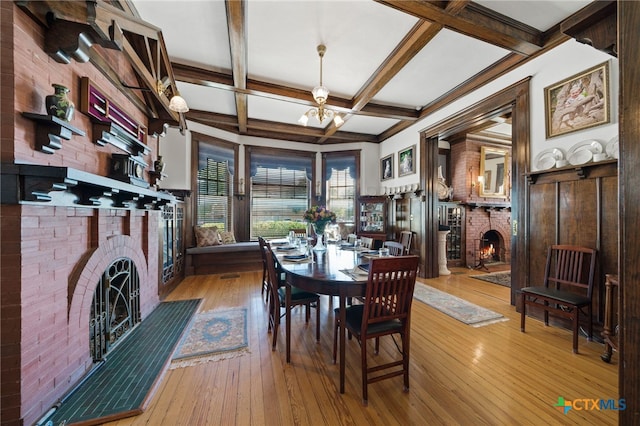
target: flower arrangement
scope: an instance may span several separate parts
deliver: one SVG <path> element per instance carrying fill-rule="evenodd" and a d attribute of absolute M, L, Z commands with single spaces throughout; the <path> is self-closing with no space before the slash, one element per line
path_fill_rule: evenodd
<path fill-rule="evenodd" d="M 308 209 L 304 212 L 303 218 L 306 222 L 311 223 L 314 227 L 317 233 L 324 233 L 325 226 L 329 223 L 335 223 L 336 219 L 336 214 L 329 210 L 324 206 L 313 206 Z"/>

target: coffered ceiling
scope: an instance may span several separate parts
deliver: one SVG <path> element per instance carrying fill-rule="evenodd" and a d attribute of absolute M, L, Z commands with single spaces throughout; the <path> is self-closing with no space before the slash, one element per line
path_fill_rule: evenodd
<path fill-rule="evenodd" d="M 127 3 L 141 19 L 161 29 L 178 88 L 192 110 L 185 114 L 186 122 L 196 122 L 238 134 L 321 144 L 367 141 L 377 143 L 406 128 L 424 116 L 568 39 L 558 28 L 561 22 L 592 2 L 587 0 L 545 1 L 498 1 L 318 0 L 294 1 L 266 0 L 224 1 L 132 0 Z M 330 91 L 327 106 L 340 113 L 346 122 L 338 129 L 329 119 L 321 124 L 312 116 L 306 128 L 296 122 L 314 103 L 310 90 L 319 83 L 320 61 L 315 47 L 322 42 L 327 48 L 323 64 L 323 83 Z"/>

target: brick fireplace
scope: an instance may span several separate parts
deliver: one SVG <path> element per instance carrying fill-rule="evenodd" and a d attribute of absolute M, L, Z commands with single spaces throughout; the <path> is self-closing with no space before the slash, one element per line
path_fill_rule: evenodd
<path fill-rule="evenodd" d="M 510 209 L 502 208 L 468 208 L 466 214 L 466 246 L 467 264 L 471 266 L 475 266 L 482 262 L 483 264 L 500 263 L 509 263 L 511 259 L 510 216 Z"/>
<path fill-rule="evenodd" d="M 169 202 L 174 197 L 107 178 L 113 154 L 122 154 L 123 150 L 111 145 L 98 145 L 91 118 L 78 111 L 68 125 L 81 132 L 73 131 L 70 139 L 54 139 L 56 143 L 44 150 L 40 143 L 42 126 L 27 115 L 44 115 L 44 98 L 52 92 L 51 83 L 59 83 L 71 88 L 70 96 L 76 106 L 80 105 L 81 81 L 83 77 L 90 79 L 114 105 L 120 106 L 134 122 L 147 126 L 149 121 L 144 112 L 122 93 L 91 63 L 58 63 L 44 52 L 46 29 L 36 23 L 14 2 L 0 2 L 3 17 L 2 38 L 2 71 L 3 75 L 2 106 L 2 203 L 0 207 L 0 227 L 2 246 L 0 311 L 1 315 L 1 376 L 2 398 L 0 416 L 3 424 L 34 424 L 87 373 L 95 367 L 90 348 L 90 323 L 94 293 L 107 269 L 120 259 L 126 259 L 134 265 L 138 280 L 139 315 L 142 320 L 158 305 L 162 288 L 159 234 L 162 202 Z M 128 79 L 133 79 L 120 52 L 101 50 L 105 60 L 117 64 Z M 153 164 L 157 150 L 157 139 L 147 138 L 148 149 L 140 157 L 148 164 Z M 150 181 L 149 172 L 145 170 L 142 179 Z"/>
<path fill-rule="evenodd" d="M 451 159 L 453 199 L 464 205 L 465 211 L 464 241 L 466 265 L 470 267 L 475 267 L 481 263 L 489 264 L 498 262 L 509 264 L 511 260 L 511 218 L 510 199 L 483 197 L 479 196 L 477 180 L 480 170 L 481 147 L 488 143 L 470 138 L 451 145 Z M 487 253 L 487 249 L 491 250 L 490 244 L 494 244 L 493 253 Z M 509 146 L 502 146 L 503 149 L 509 149 Z M 510 176 L 510 169 L 505 172 Z"/>

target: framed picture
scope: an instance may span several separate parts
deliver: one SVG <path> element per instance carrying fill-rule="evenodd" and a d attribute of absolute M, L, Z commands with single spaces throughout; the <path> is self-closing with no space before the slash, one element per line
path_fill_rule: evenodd
<path fill-rule="evenodd" d="M 416 145 L 412 146 L 398 152 L 399 166 L 399 171 L 398 175 L 399 177 L 414 173 L 415 173 L 415 155 Z"/>
<path fill-rule="evenodd" d="M 381 181 L 393 178 L 394 177 L 393 158 L 393 154 L 391 154 L 381 159 Z"/>
<path fill-rule="evenodd" d="M 544 89 L 545 99 L 546 138 L 549 138 L 610 122 L 609 86 L 609 63 L 605 62 Z"/>

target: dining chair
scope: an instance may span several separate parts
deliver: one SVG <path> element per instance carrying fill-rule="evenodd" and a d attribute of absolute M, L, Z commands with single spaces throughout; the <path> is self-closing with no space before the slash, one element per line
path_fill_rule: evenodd
<path fill-rule="evenodd" d="M 590 248 L 571 245 L 552 245 L 548 248 L 543 285 L 521 288 L 521 303 L 520 307 L 521 317 L 521 331 L 525 332 L 526 306 L 535 307 L 544 310 L 544 324 L 549 326 L 549 313 L 571 320 L 573 335 L 573 352 L 578 353 L 578 336 L 580 311 L 588 317 L 587 332 L 587 339 L 591 340 L 593 331 L 592 302 L 593 283 L 595 272 L 597 250 Z"/>
<path fill-rule="evenodd" d="M 361 244 L 361 245 L 363 248 L 372 249 L 374 244 L 374 239 L 369 237 L 362 236 L 361 238 L 360 236 Z"/>
<path fill-rule="evenodd" d="M 401 243 L 393 241 L 385 241 L 384 244 L 384 248 L 388 248 L 390 256 L 402 256 L 404 253 L 404 247 Z"/>
<path fill-rule="evenodd" d="M 265 295 L 265 290 L 266 292 L 265 300 L 267 303 L 269 299 L 268 282 L 268 271 L 267 266 L 266 253 L 265 249 L 269 244 L 262 236 L 258 236 L 258 240 L 261 254 L 263 267 L 262 276 L 262 295 Z"/>
<path fill-rule="evenodd" d="M 355 242 L 357 239 L 358 238 L 356 234 L 355 234 L 352 233 L 347 235 L 347 243 L 351 244 L 355 243 Z"/>
<path fill-rule="evenodd" d="M 296 238 L 307 238 L 307 229 L 305 228 L 293 228 L 289 229 L 289 232 L 293 231 Z"/>
<path fill-rule="evenodd" d="M 410 231 L 401 231 L 399 240 L 400 244 L 404 247 L 404 254 L 410 254 L 410 250 L 411 246 L 413 233 Z"/>
<path fill-rule="evenodd" d="M 409 388 L 410 326 L 411 309 L 419 259 L 417 255 L 375 258 L 370 261 L 365 298 L 362 304 L 353 305 L 346 308 L 346 319 L 344 324 L 340 324 L 339 307 L 334 310 L 335 317 L 333 359 L 336 363 L 339 327 L 344 327 L 349 334 L 355 336 L 361 346 L 361 360 L 363 404 L 368 405 L 368 384 L 397 376 L 402 375 L 405 393 Z M 401 347 L 396 346 L 402 357 L 385 362 L 380 360 L 372 367 L 368 366 L 367 339 L 375 339 L 374 354 L 378 355 L 380 336 L 400 334 Z M 373 374 L 386 370 L 385 374 Z"/>
<path fill-rule="evenodd" d="M 292 285 L 291 290 L 291 302 L 288 307 L 286 303 L 286 291 L 285 287 L 279 285 L 279 275 L 276 269 L 275 256 L 268 245 L 262 249 L 264 250 L 268 273 L 268 285 L 270 296 L 268 306 L 269 313 L 268 330 L 273 333 L 272 342 L 272 350 L 275 350 L 277 341 L 277 335 L 281 319 L 286 313 L 287 308 L 289 310 L 297 306 L 306 306 L 305 319 L 308 324 L 310 317 L 310 308 L 315 306 L 316 312 L 316 340 L 320 341 L 320 297 L 318 294 L 300 290 Z M 286 310 L 282 314 L 282 308 Z"/>

